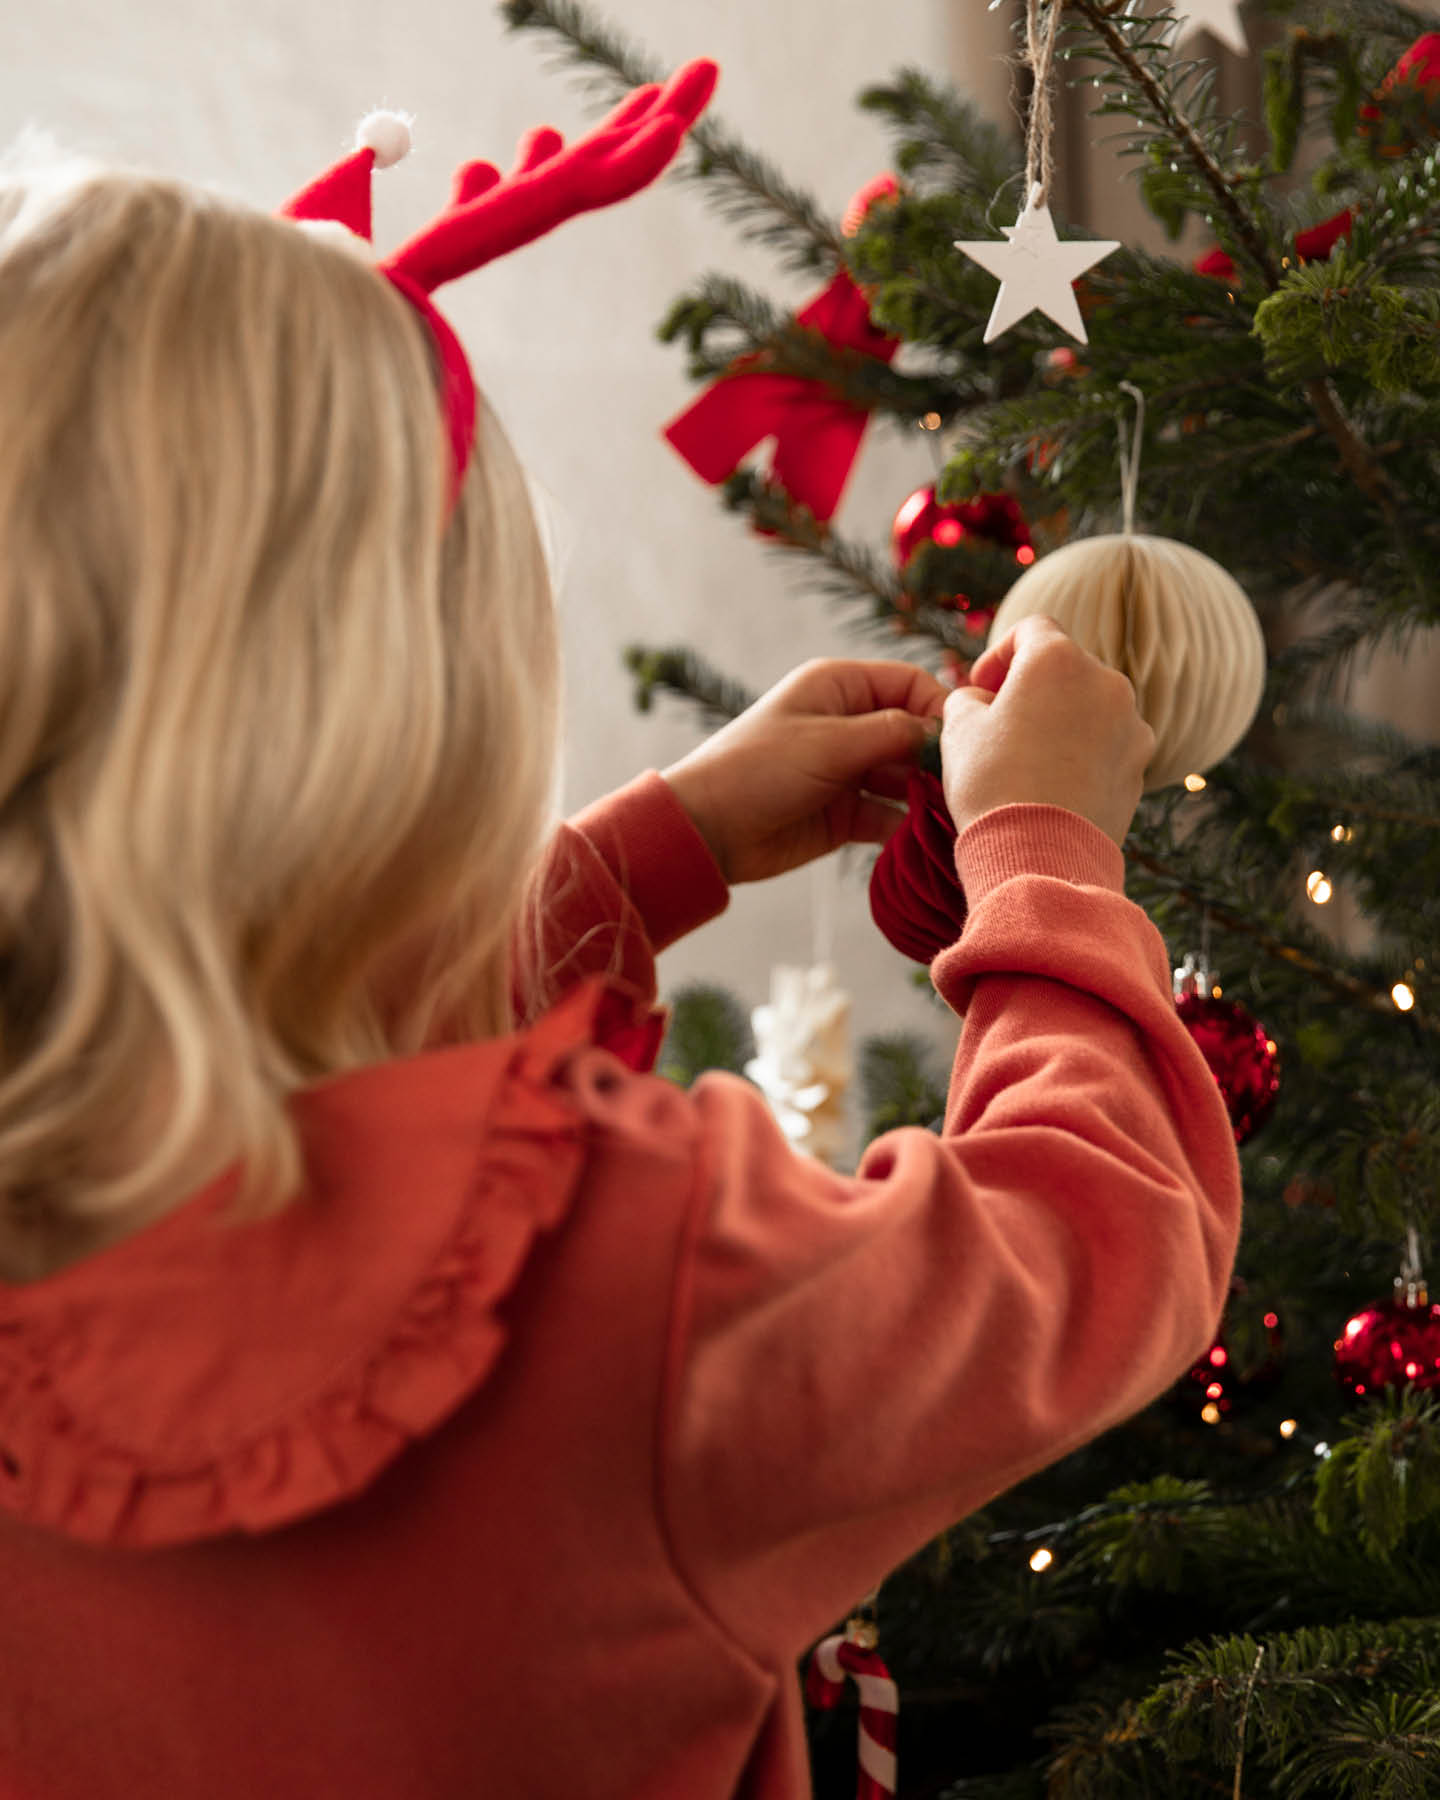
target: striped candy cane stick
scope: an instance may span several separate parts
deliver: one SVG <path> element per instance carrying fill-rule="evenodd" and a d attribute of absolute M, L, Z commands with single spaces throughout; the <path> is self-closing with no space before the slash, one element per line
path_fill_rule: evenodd
<path fill-rule="evenodd" d="M 854 1680 L 859 1692 L 859 1769 L 856 1800 L 888 1800 L 895 1795 L 897 1782 L 896 1741 L 898 1694 L 896 1685 L 874 1646 L 847 1634 L 837 1634 L 822 1641 L 813 1652 L 806 1676 L 806 1698 L 812 1706 L 822 1710 L 837 1705 L 843 1693 L 847 1674 Z"/>

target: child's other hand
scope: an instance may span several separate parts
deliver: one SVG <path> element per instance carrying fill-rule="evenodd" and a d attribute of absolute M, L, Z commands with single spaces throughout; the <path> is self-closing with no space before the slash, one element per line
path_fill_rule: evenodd
<path fill-rule="evenodd" d="M 1137 712 L 1132 684 L 1075 643 L 1054 620 L 1038 615 L 1023 618 L 971 666 L 968 683 L 948 697 L 941 743 L 946 799 L 958 832 L 997 805 L 1027 802 L 1058 805 L 1090 819 L 1122 846 L 1142 790 L 1144 771 L 1154 749 L 1154 734 Z"/>
<path fill-rule="evenodd" d="M 705 839 L 729 883 L 755 881 L 786 872 L 849 842 L 883 843 L 903 820 L 904 810 L 884 800 L 903 800 L 906 778 L 922 745 L 938 726 L 948 690 L 926 671 L 905 663 L 827 659 L 804 664 L 663 775 Z"/>

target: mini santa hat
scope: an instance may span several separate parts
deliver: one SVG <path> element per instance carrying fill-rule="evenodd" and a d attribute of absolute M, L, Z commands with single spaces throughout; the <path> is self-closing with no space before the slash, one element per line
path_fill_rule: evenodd
<path fill-rule="evenodd" d="M 474 442 L 476 385 L 460 342 L 429 297 L 436 288 L 544 235 L 567 218 L 617 202 L 653 183 L 674 158 L 685 134 L 707 104 L 719 73 L 715 63 L 699 59 L 683 67 L 662 87 L 655 83 L 636 89 L 593 131 L 570 146 L 550 127 L 539 127 L 521 140 L 513 168 L 504 176 L 493 164 L 473 160 L 456 171 L 449 205 L 431 223 L 375 266 L 426 320 L 440 356 L 442 395 L 452 453 L 453 493 L 458 493 Z M 410 148 L 409 122 L 401 115 L 375 112 L 361 122 L 355 150 L 281 206 L 280 215 L 299 221 L 335 221 L 368 242 L 372 236 L 371 179 L 374 169 L 398 162 Z"/>

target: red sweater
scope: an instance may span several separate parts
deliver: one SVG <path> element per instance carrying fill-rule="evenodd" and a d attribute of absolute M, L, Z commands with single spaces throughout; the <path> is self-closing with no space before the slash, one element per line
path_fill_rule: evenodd
<path fill-rule="evenodd" d="M 956 850 L 972 910 L 963 938 L 932 971 L 962 1021 L 944 1136 L 907 1128 L 875 1142 L 853 1178 L 794 1155 L 749 1085 L 714 1074 L 686 1094 L 639 1070 L 657 947 L 722 908 L 725 889 L 695 830 L 654 775 L 583 816 L 565 839 L 553 943 L 627 980 L 587 979 L 527 1031 L 340 1076 L 295 1098 L 310 1178 L 306 1195 L 271 1222 L 226 1225 L 224 1180 L 131 1239 L 40 1282 L 0 1292 L 0 1794 L 10 1800 L 797 1800 L 808 1792 L 794 1658 L 893 1566 L 943 1527 L 1150 1400 L 1206 1346 L 1223 1302 L 1240 1218 L 1236 1154 L 1215 1082 L 1174 1013 L 1161 939 L 1121 891 L 1121 855 L 1093 826 L 1051 807 L 1003 808 L 972 825 Z"/>

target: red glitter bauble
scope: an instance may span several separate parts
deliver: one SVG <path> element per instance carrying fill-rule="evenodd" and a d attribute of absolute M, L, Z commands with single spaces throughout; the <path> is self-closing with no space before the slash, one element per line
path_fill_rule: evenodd
<path fill-rule="evenodd" d="M 1226 1104 L 1237 1145 L 1245 1142 L 1272 1112 L 1279 1086 L 1280 1063 L 1277 1044 L 1242 1006 L 1204 991 L 1178 992 L 1175 1002 L 1180 1018 L 1195 1041 L 1217 1081 Z"/>
<path fill-rule="evenodd" d="M 1411 1385 L 1423 1389 L 1440 1386 L 1440 1302 L 1417 1301 L 1411 1305 L 1403 1288 L 1395 1298 L 1377 1301 L 1359 1310 L 1347 1321 L 1335 1343 L 1334 1369 L 1343 1388 L 1360 1398 L 1381 1388 Z"/>
<path fill-rule="evenodd" d="M 1236 1409 L 1269 1393 L 1281 1376 L 1286 1355 L 1281 1319 L 1272 1305 L 1261 1304 L 1250 1297 L 1246 1283 L 1238 1277 L 1232 1280 L 1224 1316 L 1212 1345 L 1171 1391 L 1171 1397 L 1187 1411 L 1214 1425 Z"/>
<path fill-rule="evenodd" d="M 891 541 L 894 566 L 902 572 L 921 549 L 932 543 L 942 548 L 953 548 L 966 539 L 1012 551 L 1018 565 L 1025 566 L 1036 559 L 1027 524 L 1018 504 L 1006 493 L 986 493 L 961 502 L 940 503 L 931 484 L 915 490 L 902 504 L 893 520 Z M 968 595 L 957 593 L 937 601 L 967 615 L 967 623 L 976 631 L 987 629 L 993 611 L 974 607 Z"/>

